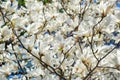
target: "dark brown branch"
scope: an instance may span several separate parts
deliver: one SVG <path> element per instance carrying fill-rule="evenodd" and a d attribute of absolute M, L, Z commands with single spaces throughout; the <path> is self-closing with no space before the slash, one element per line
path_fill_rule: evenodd
<path fill-rule="evenodd" d="M 5 19 L 4 14 L 2 10 L 2 7 L 0 5 L 0 12 L 2 16 L 4 23 L 6 22 Z"/>
<path fill-rule="evenodd" d="M 94 30 L 97 25 L 103 21 L 104 17 L 103 17 L 93 26 L 92 31 L 92 35 L 91 40 L 90 42 L 88 38 L 88 41 L 90 45 L 90 47 L 94 56 L 96 59 L 98 61 L 97 55 L 96 57 L 93 47 L 94 42 L 93 44 L 93 39 L 95 34 L 95 30 Z"/>

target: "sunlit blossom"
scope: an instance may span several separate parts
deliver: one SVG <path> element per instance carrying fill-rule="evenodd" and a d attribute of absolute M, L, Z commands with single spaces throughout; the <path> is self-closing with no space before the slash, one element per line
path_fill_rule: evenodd
<path fill-rule="evenodd" d="M 16 80 L 20 79 L 27 80 L 25 79 L 34 80 L 91 80 L 108 80 L 106 79 L 113 80 L 120 79 L 119 75 L 120 73 L 120 61 L 119 63 L 120 57 L 119 51 L 120 45 L 120 12 L 117 1 L 113 0 L 59 0 L 2 0 L 0 3 L 0 75 L 0 79 L 5 80 L 4 78 L 11 80 L 16 79 Z"/>

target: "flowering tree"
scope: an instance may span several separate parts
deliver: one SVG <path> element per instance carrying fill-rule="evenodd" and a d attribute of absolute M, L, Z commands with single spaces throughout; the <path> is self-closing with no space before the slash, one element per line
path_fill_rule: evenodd
<path fill-rule="evenodd" d="M 0 3 L 0 76 L 1 80 L 11 80 L 15 79 L 24 80 L 119 80 L 120 78 L 120 61 L 119 63 L 120 57 L 120 49 L 119 51 L 120 45 L 120 13 L 119 4 L 120 4 L 118 0 L 1 0 Z"/>

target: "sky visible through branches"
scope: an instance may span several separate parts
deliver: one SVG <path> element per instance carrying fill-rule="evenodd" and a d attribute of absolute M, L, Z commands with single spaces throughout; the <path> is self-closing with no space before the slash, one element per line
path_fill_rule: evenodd
<path fill-rule="evenodd" d="M 120 80 L 120 22 L 120 0 L 1 0 L 0 3 L 0 80 Z"/>

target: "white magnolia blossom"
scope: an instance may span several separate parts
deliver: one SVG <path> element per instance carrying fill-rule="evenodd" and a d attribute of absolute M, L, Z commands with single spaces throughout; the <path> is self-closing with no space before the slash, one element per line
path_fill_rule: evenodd
<path fill-rule="evenodd" d="M 58 80 L 119 80 L 120 78 L 120 50 L 119 52 L 120 44 L 120 8 L 116 5 L 118 0 L 2 0 L 0 3 L 0 80 Z"/>

